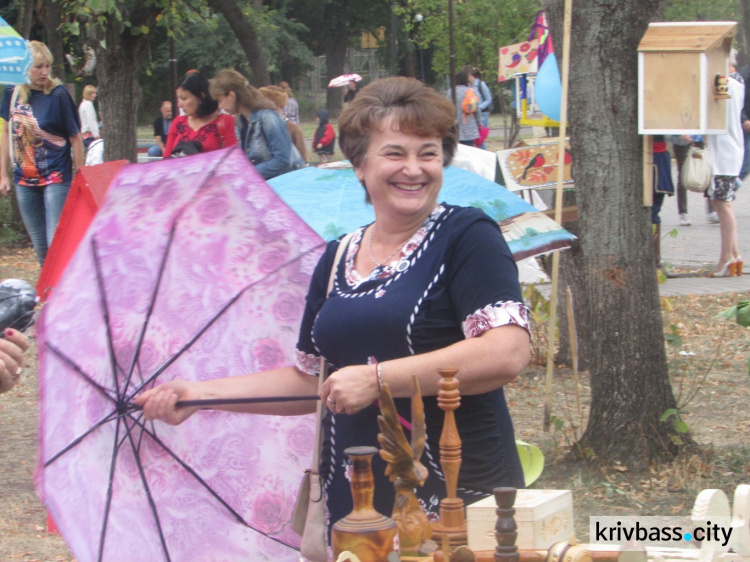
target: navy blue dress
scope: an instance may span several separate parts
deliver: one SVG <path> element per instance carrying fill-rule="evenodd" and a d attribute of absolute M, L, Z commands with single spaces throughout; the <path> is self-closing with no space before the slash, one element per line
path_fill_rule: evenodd
<path fill-rule="evenodd" d="M 346 366 L 375 363 L 437 350 L 500 325 L 515 324 L 528 330 L 528 314 L 522 300 L 516 265 L 496 223 L 481 210 L 439 205 L 392 263 L 374 270 L 367 279 L 361 279 L 354 269 L 354 259 L 365 228 L 358 229 L 338 266 L 334 288 L 327 300 L 325 293 L 338 242 L 330 242 L 313 275 L 300 332 L 297 367 L 311 374 L 317 374 L 320 356 L 325 357 L 333 371 Z M 463 397 L 455 415 L 462 442 L 462 459 L 458 493 L 468 504 L 490 493 L 495 486 L 524 487 L 523 475 L 515 444 L 513 428 L 502 388 L 488 393 Z M 354 415 L 326 413 L 320 470 L 326 486 L 329 527 L 352 510 L 352 500 L 346 472 L 348 461 L 343 452 L 348 447 L 362 445 L 378 446 L 377 406 L 373 405 Z M 443 425 L 443 414 L 434 396 L 424 396 L 427 444 L 423 461 L 431 473 L 424 487 L 416 491 L 429 515 L 437 517 L 439 500 L 447 495 L 439 460 L 439 440 Z M 372 461 L 375 480 L 375 509 L 390 516 L 393 505 L 393 486 L 384 475 L 385 463 L 376 455 Z M 410 419 L 410 399 L 395 399 L 400 416 Z"/>

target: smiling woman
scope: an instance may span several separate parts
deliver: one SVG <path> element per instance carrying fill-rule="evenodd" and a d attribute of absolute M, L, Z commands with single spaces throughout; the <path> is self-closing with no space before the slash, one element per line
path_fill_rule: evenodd
<path fill-rule="evenodd" d="M 412 377 L 417 376 L 423 394 L 427 426 L 428 467 L 434 474 L 416 494 L 427 511 L 437 516 L 439 500 L 445 493 L 440 466 L 435 461 L 445 413 L 437 406 L 438 369 L 452 365 L 460 369 L 462 407 L 454 413 L 464 445 L 458 495 L 469 502 L 499 486 L 523 487 L 524 481 L 503 389 L 529 361 L 528 312 L 522 301 L 516 266 L 496 222 L 479 210 L 438 203 L 444 167 L 449 164 L 457 145 L 454 106 L 434 90 L 411 78 L 389 78 L 368 84 L 340 115 L 340 144 L 372 202 L 377 220 L 354 231 L 336 262 L 340 241 L 331 241 L 315 269 L 298 338 L 296 366 L 204 382 L 173 381 L 140 395 L 146 417 L 179 424 L 197 410 L 193 407 L 175 408 L 177 400 L 277 395 L 308 395 L 316 391 L 322 357 L 332 371 L 320 388 L 319 398 L 328 408 L 321 422 L 324 437 L 319 470 L 324 483 L 330 526 L 353 509 L 344 450 L 352 446 L 378 446 L 377 400 L 384 384 L 388 384 L 400 416 L 409 419 Z M 392 513 L 394 498 L 381 458 L 373 459 L 376 494 L 373 505 L 382 513 Z M 312 412 L 313 403 L 219 406 L 224 409 L 284 415 Z M 333 291 L 326 290 L 330 274 L 336 276 Z"/>

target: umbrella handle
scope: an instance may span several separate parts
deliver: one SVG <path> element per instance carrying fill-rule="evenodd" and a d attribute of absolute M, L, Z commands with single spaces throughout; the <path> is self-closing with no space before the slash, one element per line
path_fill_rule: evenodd
<path fill-rule="evenodd" d="M 222 399 L 184 400 L 176 402 L 175 407 L 188 407 L 192 406 L 205 407 L 228 405 L 268 403 L 281 402 L 310 401 L 316 401 L 320 399 L 317 395 L 311 395 L 307 396 L 288 396 L 266 397 L 251 397 Z M 141 406 L 132 404 L 131 410 L 142 410 Z"/>
<path fill-rule="evenodd" d="M 177 401 L 175 407 L 202 406 L 215 406 L 224 405 L 247 404 L 264 403 L 306 401 L 316 401 L 320 399 L 317 395 L 312 395 L 308 396 L 288 396 L 243 398 L 221 399 L 187 400 L 181 401 Z"/>

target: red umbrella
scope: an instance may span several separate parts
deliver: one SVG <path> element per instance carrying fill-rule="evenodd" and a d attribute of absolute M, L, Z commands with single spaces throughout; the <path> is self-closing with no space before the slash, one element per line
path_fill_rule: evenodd
<path fill-rule="evenodd" d="M 42 301 L 47 299 L 49 291 L 55 287 L 61 275 L 90 224 L 103 200 L 109 185 L 123 166 L 128 163 L 125 159 L 92 166 L 84 166 L 76 174 L 67 197 L 56 231 L 37 284 L 37 293 Z"/>
<path fill-rule="evenodd" d="M 121 171 L 43 311 L 38 330 L 40 357 L 40 463 L 36 482 L 41 498 L 78 560 L 259 560 L 298 561 L 298 538 L 288 525 L 302 472 L 309 467 L 314 429 L 313 416 L 285 418 L 206 411 L 177 427 L 145 421 L 131 401 L 142 390 L 173 378 L 199 380 L 270 369 L 291 363 L 310 275 L 322 250 L 322 240 L 278 198 L 250 165 L 242 150 L 234 148 L 184 158 L 128 167 Z"/>

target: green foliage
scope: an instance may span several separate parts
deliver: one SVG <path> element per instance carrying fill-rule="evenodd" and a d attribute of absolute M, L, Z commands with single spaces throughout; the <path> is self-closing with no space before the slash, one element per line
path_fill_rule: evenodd
<path fill-rule="evenodd" d="M 525 40 L 540 6 L 539 1 L 525 0 L 473 0 L 469 2 L 454 1 L 454 41 L 458 71 L 465 63 L 475 66 L 483 71 L 483 79 L 489 84 L 495 84 L 497 79 L 498 55 L 500 47 Z M 406 0 L 399 3 L 398 13 L 407 32 L 415 31 L 414 42 L 422 48 L 435 47 L 433 66 L 438 73 L 445 75 L 449 73 L 450 50 L 447 5 L 446 0 Z M 425 18 L 418 26 L 413 17 L 419 13 Z"/>
<path fill-rule="evenodd" d="M 744 327 L 750 327 L 750 301 L 744 300 L 724 311 L 718 314 L 715 318 L 717 319 L 722 318 L 730 320 L 735 319 L 737 323 Z"/>
<path fill-rule="evenodd" d="M 741 21 L 740 0 L 666 0 L 664 10 L 664 21 Z"/>
<path fill-rule="evenodd" d="M 689 429 L 686 423 L 681 420 L 678 410 L 673 408 L 665 410 L 659 420 L 661 422 L 665 422 L 674 417 L 675 430 L 679 433 L 684 434 L 688 433 Z"/>
<path fill-rule="evenodd" d="M 680 334 L 676 325 L 672 324 L 670 327 L 670 332 L 664 335 L 666 342 L 670 345 L 676 347 L 680 347 L 682 344 L 682 339 Z"/>
<path fill-rule="evenodd" d="M 744 300 L 717 315 L 715 319 L 721 318 L 730 320 L 734 319 L 740 325 L 744 327 L 750 327 L 750 301 Z M 747 371 L 750 375 L 750 358 L 749 356 L 747 366 Z"/>
<path fill-rule="evenodd" d="M 15 197 L 15 194 L 11 192 L 8 196 L 0 196 L 0 246 L 5 246 L 20 245 L 28 242 L 28 237 L 26 234 L 22 223 L 14 216 L 11 197 Z"/>

